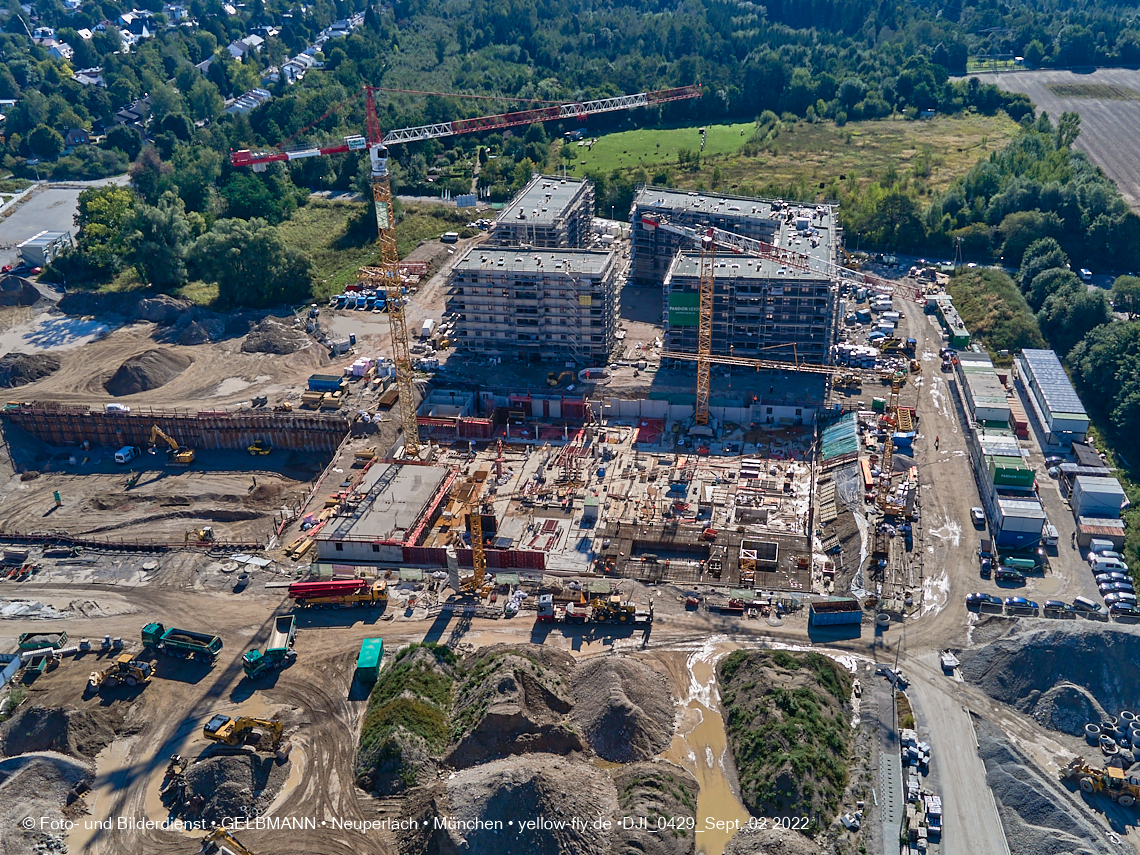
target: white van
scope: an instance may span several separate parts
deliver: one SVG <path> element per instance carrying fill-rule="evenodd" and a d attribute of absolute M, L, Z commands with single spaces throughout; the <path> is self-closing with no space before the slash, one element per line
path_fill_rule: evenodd
<path fill-rule="evenodd" d="M 120 464 L 124 464 L 128 463 L 135 458 L 139 456 L 140 452 L 137 447 L 129 446 L 125 446 L 115 453 L 115 461 Z"/>
<path fill-rule="evenodd" d="M 1056 547 L 1058 544 L 1059 536 L 1057 528 L 1050 523 L 1046 523 L 1043 528 L 1043 536 L 1042 540 L 1044 545 L 1048 547 Z"/>
<path fill-rule="evenodd" d="M 1097 559 L 1092 565 L 1093 573 L 1116 572 L 1126 573 L 1128 570 L 1128 565 L 1118 559 L 1101 558 L 1099 555 Z"/>

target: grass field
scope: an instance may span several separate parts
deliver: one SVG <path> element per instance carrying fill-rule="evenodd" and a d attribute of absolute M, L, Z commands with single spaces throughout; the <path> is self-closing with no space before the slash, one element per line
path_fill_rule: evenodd
<path fill-rule="evenodd" d="M 1018 125 L 1003 114 L 996 116 L 967 115 L 918 121 L 896 119 L 850 123 L 842 127 L 830 122 L 781 123 L 778 134 L 764 143 L 759 153 L 751 157 L 741 151 L 755 130 L 754 124 L 708 125 L 707 144 L 698 170 L 681 169 L 678 164 L 679 149 L 700 150 L 699 127 L 665 130 L 635 130 L 606 135 L 589 147 L 576 148 L 571 174 L 645 171 L 648 181 L 664 171 L 672 185 L 688 189 L 714 189 L 746 195 L 771 191 L 779 195 L 796 188 L 813 196 L 838 180 L 868 182 L 894 169 L 899 176 L 911 175 L 922 180 L 928 190 L 942 190 L 989 152 L 1000 148 L 1017 133 Z M 718 171 L 720 180 L 713 185 Z"/>
<path fill-rule="evenodd" d="M 1140 94 L 1130 88 L 1105 84 L 1082 84 L 1056 83 L 1046 87 L 1054 94 L 1062 98 L 1083 98 L 1103 100 L 1140 100 Z"/>

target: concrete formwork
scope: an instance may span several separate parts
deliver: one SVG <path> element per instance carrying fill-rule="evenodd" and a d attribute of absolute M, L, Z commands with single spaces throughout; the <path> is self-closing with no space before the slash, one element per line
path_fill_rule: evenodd
<path fill-rule="evenodd" d="M 183 446 L 198 449 L 243 449 L 259 439 L 279 449 L 318 452 L 335 452 L 351 428 L 347 416 L 340 414 L 283 413 L 245 410 L 232 412 L 102 411 L 38 403 L 5 408 L 0 414 L 5 423 L 20 427 L 47 444 L 55 446 L 78 446 L 85 442 L 108 448 L 149 445 L 152 427 L 156 425 Z"/>

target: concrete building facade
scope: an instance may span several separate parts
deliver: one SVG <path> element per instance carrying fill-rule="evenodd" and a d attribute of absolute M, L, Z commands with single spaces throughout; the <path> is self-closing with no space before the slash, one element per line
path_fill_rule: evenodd
<path fill-rule="evenodd" d="M 449 275 L 446 311 L 459 315 L 454 346 L 489 355 L 516 356 L 532 360 L 570 360 L 582 365 L 604 363 L 616 343 L 619 306 L 619 261 L 616 251 L 560 250 L 555 252 L 511 247 L 475 247 L 454 265 Z"/>
<path fill-rule="evenodd" d="M 587 248 L 592 239 L 591 227 L 595 200 L 593 183 L 587 180 L 536 175 L 504 208 L 492 226 L 488 238 L 488 245 L 539 248 Z"/>

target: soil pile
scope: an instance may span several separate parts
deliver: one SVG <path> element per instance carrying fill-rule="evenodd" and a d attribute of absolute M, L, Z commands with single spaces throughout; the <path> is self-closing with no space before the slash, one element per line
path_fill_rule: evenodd
<path fill-rule="evenodd" d="M 452 730 L 461 736 L 446 759 L 449 766 L 461 768 L 516 753 L 542 752 L 561 754 L 586 750 L 586 745 L 571 724 L 569 714 L 573 707 L 570 692 L 570 676 L 574 668 L 574 659 L 568 654 L 538 646 L 522 649 L 495 644 L 471 655 L 463 663 L 465 673 L 455 688 Z"/>
<path fill-rule="evenodd" d="M 0 358 L 0 387 L 12 387 L 25 385 L 46 377 L 60 369 L 61 361 L 57 356 L 47 353 L 26 354 L 22 353 L 8 353 Z"/>
<path fill-rule="evenodd" d="M 723 855 L 822 855 L 824 850 L 797 831 L 779 826 L 764 828 L 757 827 L 744 827 L 736 833 L 725 849 Z"/>
<path fill-rule="evenodd" d="M 268 353 L 282 355 L 294 353 L 310 345 L 312 341 L 303 330 L 288 325 L 277 318 L 267 317 L 251 329 L 242 345 L 241 350 L 248 353 Z"/>
<path fill-rule="evenodd" d="M 30 306 L 36 303 L 41 297 L 40 292 L 30 280 L 12 275 L 7 275 L 0 279 L 0 306 Z"/>
<path fill-rule="evenodd" d="M 1068 790 L 1060 780 L 1039 772 L 1037 766 L 1009 743 L 999 729 L 976 717 L 974 722 L 979 744 L 978 751 L 986 769 L 987 782 L 993 792 L 1011 855 L 1094 855 L 1107 850 L 1101 827 L 1090 817 L 1086 817 L 1079 793 Z M 1106 796 L 1093 796 L 1101 810 L 1113 806 Z"/>
<path fill-rule="evenodd" d="M 666 762 L 630 764 L 614 780 L 618 795 L 619 807 L 611 852 L 615 855 L 632 855 L 636 853 L 647 855 L 687 855 L 695 849 L 695 830 L 664 827 L 660 829 L 653 826 L 659 816 L 664 823 L 673 818 L 679 819 L 694 818 L 699 784 L 687 772 Z M 650 825 L 649 829 L 621 828 L 621 817 L 646 817 Z"/>
<path fill-rule="evenodd" d="M 191 321 L 182 331 L 179 335 L 177 340 L 180 345 L 196 345 L 210 342 L 210 336 L 206 328 L 201 324 L 196 321 Z"/>
<path fill-rule="evenodd" d="M 10 757 L 28 752 L 51 751 L 92 759 L 115 738 L 116 732 L 121 728 L 124 714 L 118 707 L 101 707 L 88 710 L 49 708 L 28 705 L 20 710 L 0 728 L 0 744 L 5 755 Z"/>
<path fill-rule="evenodd" d="M 640 661 L 626 657 L 609 657 L 594 660 L 578 667 L 574 673 L 572 684 L 576 705 L 573 711 L 573 720 L 584 733 L 592 749 L 604 759 L 615 762 L 626 762 L 651 759 L 667 746 L 672 739 L 675 720 L 675 700 L 663 675 Z"/>
<path fill-rule="evenodd" d="M 1098 721 L 1103 709 L 1113 714 L 1140 706 L 1140 637 L 1126 629 L 1105 625 L 1095 627 L 1085 620 L 1067 625 L 1052 625 L 1047 628 L 1018 628 L 1012 633 L 985 646 L 962 652 L 961 672 L 964 678 L 976 684 L 994 698 L 1035 716 L 1045 725 L 1070 733 L 1079 733 L 1087 721 Z M 1080 715 L 1092 712 L 1097 716 L 1081 720 Z"/>
<path fill-rule="evenodd" d="M 173 811 L 187 818 L 191 817 L 221 823 L 224 817 L 255 817 L 266 809 L 280 792 L 288 777 L 291 761 L 278 762 L 272 754 L 267 755 L 249 753 L 230 755 L 214 755 L 189 766 L 178 781 L 164 794 Z"/>
<path fill-rule="evenodd" d="M 153 349 L 130 358 L 122 364 L 103 387 L 113 396 L 122 396 L 134 394 L 159 388 L 177 377 L 191 365 L 192 360 L 186 355 L 167 350 Z"/>
<path fill-rule="evenodd" d="M 75 809 L 78 805 L 69 806 L 69 792 L 79 783 L 91 784 L 95 774 L 95 765 L 58 754 L 47 752 L 0 760 L 0 823 L 4 828 L 0 851 L 7 855 L 32 855 L 36 853 L 66 851 L 63 831 L 25 830 L 20 823 L 26 817 L 44 817 L 50 822 L 76 818 Z"/>
<path fill-rule="evenodd" d="M 614 782 L 603 772 L 586 763 L 552 755 L 532 754 L 500 760 L 460 772 L 434 788 L 428 799 L 422 799 L 411 813 L 423 829 L 417 838 L 400 840 L 404 851 L 433 855 L 450 855 L 457 852 L 492 852 L 498 855 L 611 855 L 612 832 L 589 828 L 589 822 L 600 815 L 610 817 L 618 811 L 618 800 Z M 543 819 L 556 827 L 519 831 L 519 821 Z M 478 827 L 481 822 L 502 822 L 502 829 Z M 585 820 L 586 829 L 570 826 L 572 817 Z M 446 828 L 436 828 L 435 818 L 446 819 Z"/>
<path fill-rule="evenodd" d="M 762 650 L 733 652 L 718 665 L 726 731 L 739 776 L 742 802 L 754 816 L 813 815 L 827 825 L 846 788 L 853 736 L 848 706 L 853 680 L 851 674 L 829 657 L 820 654 Z"/>
<path fill-rule="evenodd" d="M 189 301 L 175 298 L 165 294 L 160 294 L 153 296 L 140 298 L 133 309 L 132 316 L 135 320 L 152 322 L 162 325 L 169 325 L 175 323 L 183 313 L 192 308 L 193 304 Z"/>

